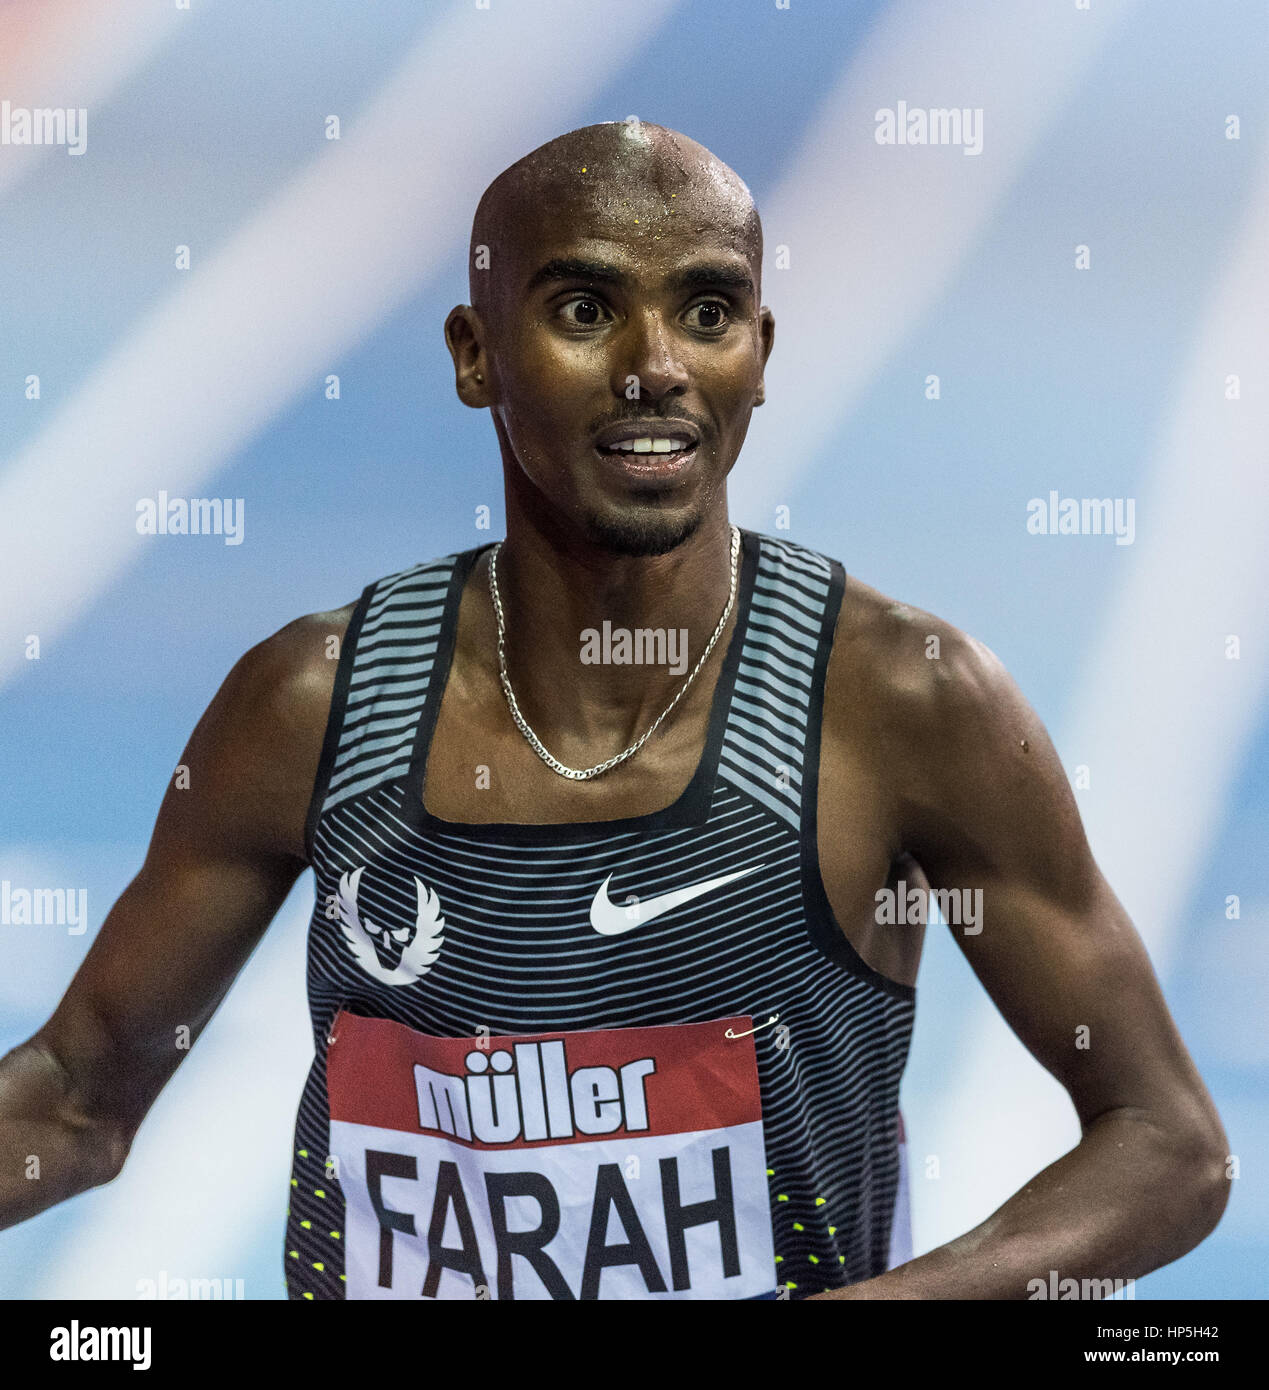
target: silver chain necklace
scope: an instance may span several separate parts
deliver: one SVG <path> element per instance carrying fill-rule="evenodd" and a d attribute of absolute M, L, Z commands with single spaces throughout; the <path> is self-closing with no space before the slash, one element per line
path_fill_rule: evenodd
<path fill-rule="evenodd" d="M 640 738 L 620 753 L 588 769 L 574 769 L 563 764 L 547 750 L 522 715 L 510 682 L 506 659 L 504 614 L 499 592 L 496 565 L 502 542 L 497 543 L 492 551 L 489 569 L 489 584 L 498 627 L 498 654 L 500 681 L 514 722 L 539 757 L 557 774 L 573 780 L 587 780 L 598 776 L 632 757 L 644 744 L 680 701 L 709 657 L 727 623 L 733 608 L 737 591 L 740 534 L 736 526 L 731 526 L 731 573 L 729 597 L 723 613 L 702 655 L 673 699 Z"/>

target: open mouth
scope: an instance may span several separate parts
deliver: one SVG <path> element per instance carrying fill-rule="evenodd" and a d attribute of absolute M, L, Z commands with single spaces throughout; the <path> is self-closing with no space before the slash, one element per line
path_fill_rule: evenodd
<path fill-rule="evenodd" d="M 625 486 L 641 491 L 658 491 L 683 485 L 692 475 L 697 452 L 697 441 L 683 436 L 660 437 L 636 436 L 605 446 L 596 445 L 596 452 L 608 471 L 620 477 Z"/>
<path fill-rule="evenodd" d="M 654 455 L 660 458 L 682 456 L 694 449 L 696 441 L 688 436 L 635 436 L 604 445 L 598 445 L 599 452 L 608 455 Z"/>
<path fill-rule="evenodd" d="M 595 437 L 594 448 L 611 475 L 620 479 L 623 487 L 640 491 L 661 490 L 684 485 L 693 474 L 700 437 L 696 428 L 685 419 L 650 419 L 615 423 L 600 430 Z"/>

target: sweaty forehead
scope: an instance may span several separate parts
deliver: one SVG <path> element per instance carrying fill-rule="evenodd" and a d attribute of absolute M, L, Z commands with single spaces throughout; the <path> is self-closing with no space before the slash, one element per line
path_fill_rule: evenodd
<path fill-rule="evenodd" d="M 488 274 L 472 273 L 473 302 L 514 293 L 541 261 L 564 250 L 570 242 L 611 242 L 638 256 L 641 251 L 663 253 L 709 245 L 732 248 L 760 269 L 761 229 L 748 188 L 732 170 L 697 142 L 660 127 L 617 123 L 575 131 L 535 151 L 496 179 L 482 198 L 473 226 L 472 247 L 488 246 Z"/>

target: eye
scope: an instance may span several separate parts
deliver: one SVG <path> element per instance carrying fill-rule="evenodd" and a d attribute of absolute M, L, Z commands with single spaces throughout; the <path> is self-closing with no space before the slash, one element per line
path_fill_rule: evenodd
<path fill-rule="evenodd" d="M 595 298 L 587 296 L 580 296 L 569 300 L 560 306 L 559 312 L 566 322 L 575 326 L 593 326 L 604 322 L 607 312 L 603 305 Z"/>
<path fill-rule="evenodd" d="M 687 312 L 690 326 L 706 332 L 717 332 L 725 328 L 729 320 L 730 305 L 720 300 L 705 300 L 692 305 Z M 695 322 L 691 321 L 693 315 L 697 316 Z"/>

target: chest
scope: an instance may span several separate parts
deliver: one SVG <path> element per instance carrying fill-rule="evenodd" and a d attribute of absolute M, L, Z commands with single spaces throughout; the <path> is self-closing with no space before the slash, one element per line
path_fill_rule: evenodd
<path fill-rule="evenodd" d="M 543 825 L 609 821 L 652 815 L 672 805 L 683 795 L 699 769 L 707 741 L 713 679 L 692 687 L 672 714 L 628 761 L 588 781 L 565 778 L 547 766 L 512 720 L 505 698 L 486 672 L 470 670 L 457 658 L 441 702 L 424 773 L 422 800 L 429 814 L 442 820 L 472 824 L 507 823 Z M 615 754 L 645 730 L 655 713 L 633 732 L 613 726 L 588 736 L 562 736 L 543 730 L 550 751 L 568 766 L 587 767 Z"/>
<path fill-rule="evenodd" d="M 430 816 L 470 825 L 509 823 L 544 827 L 651 817 L 681 803 L 695 780 L 705 771 L 712 700 L 710 682 L 693 692 L 639 752 L 623 765 L 588 782 L 565 779 L 546 766 L 512 722 L 500 688 L 456 662 L 438 714 L 421 797 Z M 879 911 L 877 893 L 897 891 L 888 799 L 853 748 L 825 741 L 815 773 L 819 870 L 836 925 L 868 963 L 888 977 L 912 984 L 916 977 L 924 935 L 918 923 L 896 924 Z M 572 748 L 579 764 L 609 756 L 618 744 L 616 736 L 601 746 Z"/>

